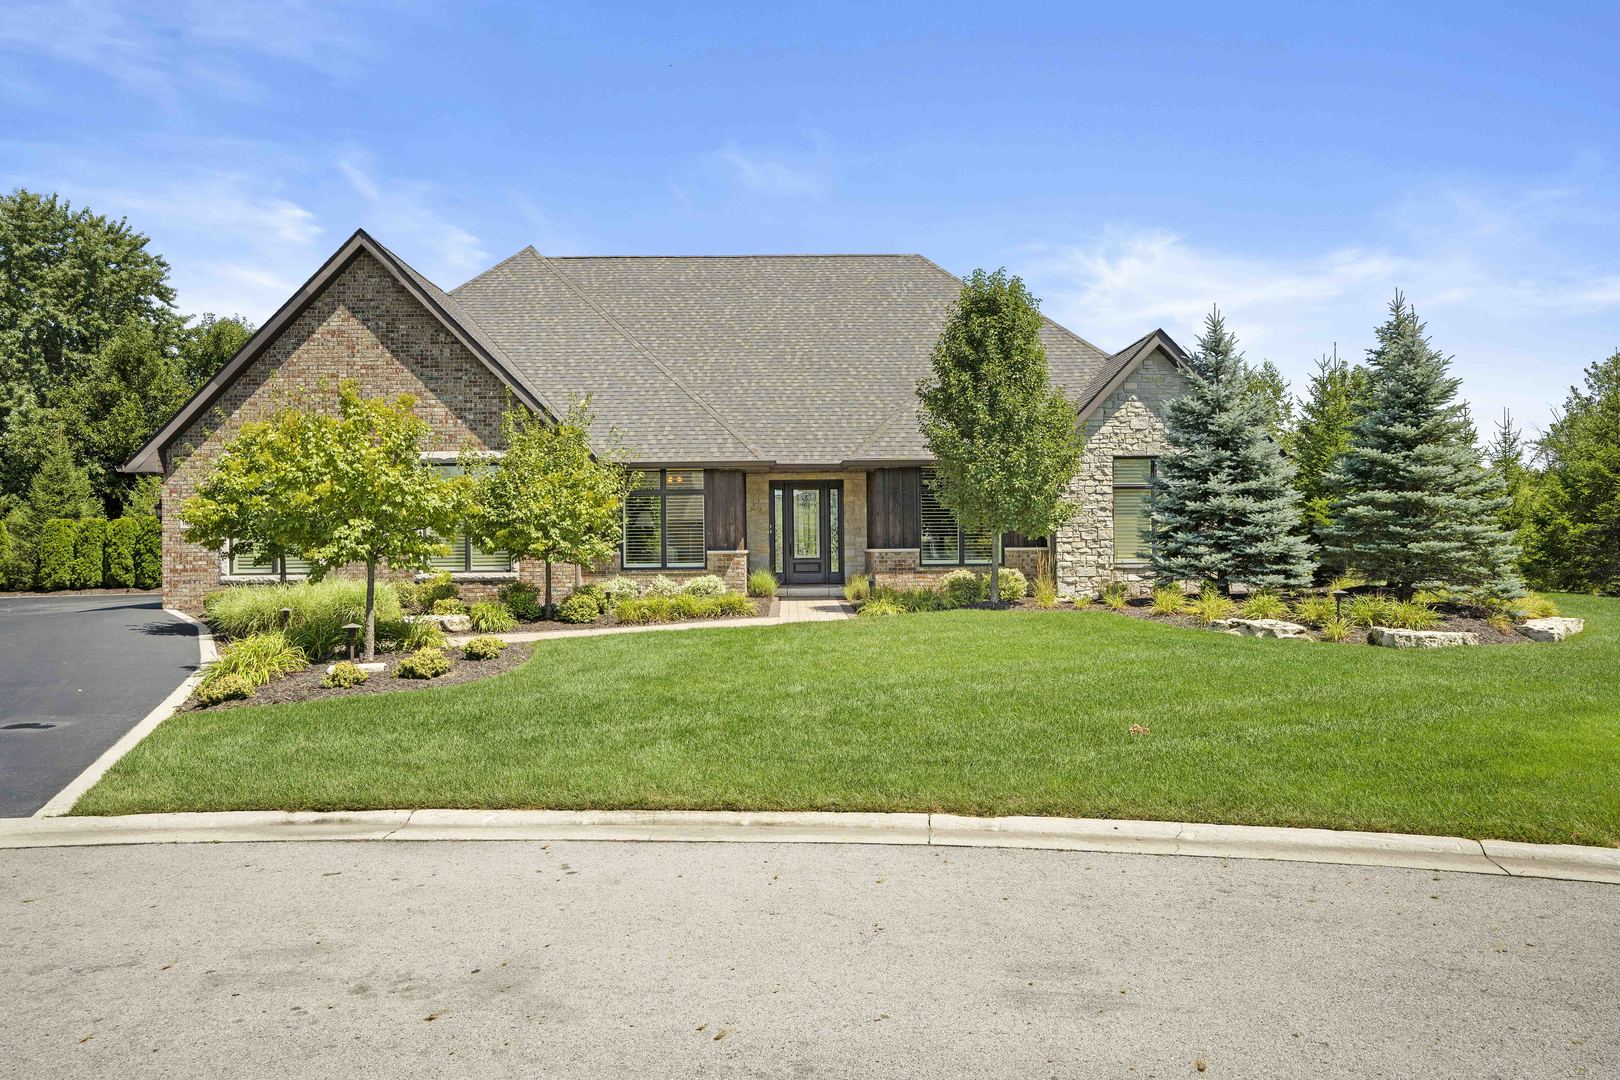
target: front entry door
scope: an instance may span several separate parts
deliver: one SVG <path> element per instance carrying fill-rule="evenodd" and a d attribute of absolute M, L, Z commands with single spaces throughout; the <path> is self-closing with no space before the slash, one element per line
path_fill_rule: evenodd
<path fill-rule="evenodd" d="M 844 581 L 842 561 L 843 517 L 842 481 L 777 481 L 772 483 L 772 568 L 785 584 L 836 584 Z"/>

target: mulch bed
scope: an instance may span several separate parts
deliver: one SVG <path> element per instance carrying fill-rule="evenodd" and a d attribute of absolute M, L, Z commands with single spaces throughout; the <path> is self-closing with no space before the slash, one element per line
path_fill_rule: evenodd
<path fill-rule="evenodd" d="M 531 654 L 533 646 L 528 644 L 510 644 L 498 657 L 479 661 L 464 660 L 459 648 L 451 647 L 444 650 L 452 665 L 447 674 L 431 679 L 411 679 L 394 677 L 393 670 L 405 653 L 380 654 L 378 659 L 387 665 L 385 672 L 372 672 L 365 683 L 351 688 L 325 688 L 320 685 L 326 673 L 326 663 L 312 665 L 301 671 L 273 679 L 269 684 L 259 687 L 252 699 L 231 701 L 209 707 L 206 711 L 371 694 L 410 691 L 468 683 L 514 670 L 525 662 Z M 192 699 L 182 706 L 182 711 L 196 711 L 202 708 Z"/>
<path fill-rule="evenodd" d="M 520 623 L 511 633 L 544 632 L 563 630 L 579 630 L 612 627 L 623 625 L 671 625 L 681 623 L 721 623 L 743 618 L 767 617 L 777 614 L 779 598 L 759 597 L 750 597 L 755 609 L 752 613 L 714 618 L 674 619 L 655 624 L 622 624 L 610 612 L 589 623 L 570 623 L 559 620 L 546 620 Z M 466 633 L 477 634 L 475 630 L 456 635 L 464 637 Z"/>

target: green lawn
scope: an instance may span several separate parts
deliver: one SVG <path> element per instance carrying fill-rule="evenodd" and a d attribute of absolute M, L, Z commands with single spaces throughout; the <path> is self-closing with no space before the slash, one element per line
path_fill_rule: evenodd
<path fill-rule="evenodd" d="M 1566 613 L 1588 618 L 1588 632 L 1566 643 L 1416 652 L 1244 639 L 1133 620 L 1106 613 L 961 611 L 842 622 L 547 641 L 523 669 L 491 681 L 440 690 L 284 706 L 181 714 L 160 726 L 78 804 L 76 814 L 110 814 L 173 810 L 476 807 L 929 810 L 975 814 L 1042 814 L 1318 826 L 1612 845 L 1620 839 L 1620 600 L 1561 597 Z M 1146 737 L 1127 733 L 1133 722 L 1152 728 Z"/>

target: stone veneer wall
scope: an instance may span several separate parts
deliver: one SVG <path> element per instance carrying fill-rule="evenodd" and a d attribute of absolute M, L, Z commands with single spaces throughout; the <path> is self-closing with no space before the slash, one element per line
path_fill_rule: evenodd
<path fill-rule="evenodd" d="M 318 392 L 335 407 L 337 379 L 355 378 L 368 396 L 414 394 L 417 412 L 430 426 L 430 450 L 484 449 L 498 446 L 500 413 L 505 396 L 502 383 L 371 256 L 362 253 L 244 370 L 213 405 L 177 438 L 164 455 L 163 518 L 164 605 L 193 613 L 200 612 L 204 595 L 222 584 L 220 553 L 184 541 L 177 511 L 212 466 L 223 446 L 245 421 L 266 416 L 278 403 L 278 397 L 290 391 Z"/>
<path fill-rule="evenodd" d="M 1112 467 L 1115 456 L 1156 456 L 1168 450 L 1163 420 L 1168 403 L 1186 392 L 1187 379 L 1162 352 L 1155 352 L 1112 393 L 1085 424 L 1085 445 L 1080 469 L 1070 486 L 1070 493 L 1080 501 L 1080 511 L 1058 532 L 1055 545 L 1056 581 L 1061 594 L 1094 596 L 1113 579 L 1125 582 L 1135 596 L 1148 594 L 1153 584 L 1151 569 L 1140 565 L 1116 565 L 1113 558 Z"/>
<path fill-rule="evenodd" d="M 846 578 L 867 569 L 866 554 L 866 472 L 828 472 L 790 472 L 746 473 L 745 483 L 746 531 L 748 551 L 748 569 L 769 569 L 770 551 L 770 489 L 772 480 L 841 480 L 843 484 L 842 512 L 844 541 L 841 560 Z"/>

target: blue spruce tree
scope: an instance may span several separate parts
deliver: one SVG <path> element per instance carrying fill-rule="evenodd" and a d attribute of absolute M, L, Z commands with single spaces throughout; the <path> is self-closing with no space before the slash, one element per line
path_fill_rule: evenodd
<path fill-rule="evenodd" d="M 1155 479 L 1153 564 L 1162 581 L 1199 580 L 1229 593 L 1234 583 L 1257 589 L 1307 585 L 1315 569 L 1311 546 L 1300 534 L 1300 511 L 1291 468 L 1270 433 L 1268 401 L 1255 388 L 1254 380 L 1218 310 L 1210 314 L 1191 360 L 1191 390 L 1167 409 L 1167 437 L 1173 449 L 1159 460 Z"/>

